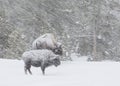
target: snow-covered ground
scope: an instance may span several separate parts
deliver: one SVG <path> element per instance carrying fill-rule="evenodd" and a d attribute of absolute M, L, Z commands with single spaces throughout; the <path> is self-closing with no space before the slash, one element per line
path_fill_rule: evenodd
<path fill-rule="evenodd" d="M 17 60 L 6 60 L 0 59 L 0 86 L 120 86 L 120 63 L 118 62 L 112 62 L 108 61 L 104 62 L 92 62 L 80 61 L 83 59 L 79 59 L 74 61 L 70 61 L 62 62 L 62 64 L 58 67 L 57 68 L 53 66 L 46 69 L 46 76 L 42 75 L 41 69 L 40 68 L 36 68 L 32 67 L 31 69 L 33 73 L 33 75 L 25 75 L 23 69 L 24 65 L 23 61 Z"/>

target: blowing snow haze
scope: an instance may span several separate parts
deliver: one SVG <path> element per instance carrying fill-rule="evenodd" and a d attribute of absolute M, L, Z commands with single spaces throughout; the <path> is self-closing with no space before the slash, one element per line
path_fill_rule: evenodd
<path fill-rule="evenodd" d="M 31 45 L 34 40 L 41 35 L 47 33 L 53 33 L 57 38 L 64 46 L 64 54 L 65 56 L 67 52 L 69 57 L 71 53 L 77 53 L 81 55 L 81 56 L 86 55 L 84 56 L 88 55 L 92 56 L 92 54 L 94 50 L 94 31 L 96 32 L 95 39 L 96 37 L 96 48 L 97 60 L 102 60 L 106 59 L 117 60 L 117 62 L 120 58 L 120 14 L 119 9 L 120 11 L 120 5 L 119 0 L 0 0 L 0 58 L 21 59 L 21 55 L 24 51 L 29 50 L 31 49 Z"/>

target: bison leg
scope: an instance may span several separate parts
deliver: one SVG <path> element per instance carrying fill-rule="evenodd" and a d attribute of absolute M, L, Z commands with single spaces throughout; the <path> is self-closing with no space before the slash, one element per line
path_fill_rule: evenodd
<path fill-rule="evenodd" d="M 46 64 L 42 63 L 41 68 L 43 75 L 45 75 L 45 65 Z"/>
<path fill-rule="evenodd" d="M 43 66 L 41 66 L 41 69 L 44 76 L 45 74 L 45 67 Z"/>
<path fill-rule="evenodd" d="M 27 74 L 27 69 L 25 65 L 24 68 L 25 74 Z"/>
<path fill-rule="evenodd" d="M 24 69 L 26 75 L 28 70 L 30 74 L 32 74 L 31 69 L 30 71 L 31 65 L 26 64 L 24 67 Z"/>
<path fill-rule="evenodd" d="M 32 73 L 29 67 L 28 69 L 29 72 L 32 76 Z"/>

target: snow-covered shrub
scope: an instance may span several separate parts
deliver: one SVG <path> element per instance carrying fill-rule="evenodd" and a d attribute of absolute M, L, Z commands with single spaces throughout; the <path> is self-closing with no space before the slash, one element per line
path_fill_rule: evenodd
<path fill-rule="evenodd" d="M 47 33 L 39 37 L 34 41 L 33 41 L 32 45 L 32 49 L 36 50 L 39 49 L 47 49 L 51 50 L 56 54 L 62 55 L 62 48 L 61 44 L 57 42 L 53 34 L 49 33 Z"/>
<path fill-rule="evenodd" d="M 42 73 L 45 74 L 45 68 L 50 66 L 53 65 L 57 67 L 57 66 L 61 64 L 60 62 L 60 58 L 59 55 L 54 54 L 51 50 L 43 49 L 41 50 L 32 50 L 24 52 L 22 56 L 23 60 L 25 64 L 24 69 L 25 67 L 25 74 L 26 72 L 26 75 L 28 70 L 30 74 L 32 74 L 31 69 L 30 71 L 31 66 L 37 67 L 41 67 Z"/>

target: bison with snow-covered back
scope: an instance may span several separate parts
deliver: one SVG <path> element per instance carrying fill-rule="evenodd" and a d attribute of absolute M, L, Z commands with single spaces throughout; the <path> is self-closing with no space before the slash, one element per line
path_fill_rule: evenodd
<path fill-rule="evenodd" d="M 32 47 L 33 50 L 44 49 L 52 50 L 55 54 L 62 55 L 63 53 L 62 47 L 61 43 L 58 43 L 55 38 L 53 34 L 49 33 L 47 33 L 39 37 L 34 41 L 33 40 Z"/>
<path fill-rule="evenodd" d="M 54 54 L 51 50 L 44 49 L 40 50 L 32 50 L 24 52 L 22 56 L 23 60 L 25 64 L 24 68 L 26 75 L 28 70 L 30 74 L 32 74 L 31 69 L 30 71 L 31 66 L 37 67 L 41 67 L 42 73 L 45 74 L 45 68 L 49 67 L 49 66 L 53 65 L 57 67 L 59 64 L 60 66 L 60 59 L 59 55 Z"/>

